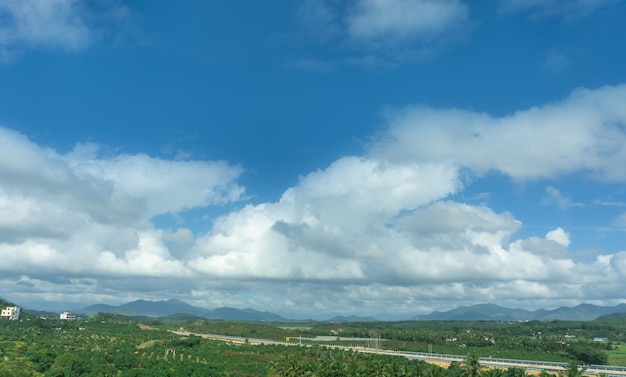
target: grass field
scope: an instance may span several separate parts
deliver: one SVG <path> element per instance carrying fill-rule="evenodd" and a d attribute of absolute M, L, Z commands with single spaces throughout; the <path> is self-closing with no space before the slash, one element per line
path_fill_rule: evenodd
<path fill-rule="evenodd" d="M 609 365 L 613 365 L 626 366 L 626 345 L 618 345 L 614 350 L 610 351 L 609 350 L 608 363 Z"/>

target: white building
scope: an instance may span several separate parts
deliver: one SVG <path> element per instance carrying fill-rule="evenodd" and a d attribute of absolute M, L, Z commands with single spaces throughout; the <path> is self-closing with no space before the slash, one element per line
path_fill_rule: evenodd
<path fill-rule="evenodd" d="M 72 313 L 68 312 L 64 312 L 60 314 L 60 319 L 63 320 L 72 320 L 76 319 L 76 315 Z"/>
<path fill-rule="evenodd" d="M 7 307 L 1 311 L 0 319 L 1 318 L 6 318 L 10 320 L 18 320 L 20 315 L 21 308 L 17 306 L 13 306 L 15 307 Z"/>

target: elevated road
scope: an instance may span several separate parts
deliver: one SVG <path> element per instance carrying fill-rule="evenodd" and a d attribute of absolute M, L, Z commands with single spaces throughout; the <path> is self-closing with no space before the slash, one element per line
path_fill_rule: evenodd
<path fill-rule="evenodd" d="M 360 347 L 329 344 L 320 344 L 320 346 L 337 349 L 352 350 L 357 352 L 404 357 L 423 361 L 440 365 L 448 365 L 453 362 L 457 362 L 461 363 L 465 361 L 465 356 L 403 351 L 399 351 Z M 481 366 L 488 368 L 508 369 L 509 368 L 521 368 L 528 372 L 538 372 L 545 371 L 552 374 L 565 374 L 567 363 L 525 360 L 494 358 L 487 358 L 481 357 L 479 360 Z M 275 341 L 267 339 L 249 338 L 211 334 L 192 333 L 185 331 L 176 331 L 170 330 L 172 333 L 183 336 L 195 335 L 208 339 L 217 340 L 234 343 L 246 343 L 254 345 L 271 345 L 298 346 L 303 344 L 296 342 Z M 626 377 L 626 367 L 620 366 L 594 365 L 578 366 L 584 369 L 583 374 L 587 376 L 593 376 L 604 375 L 608 377 Z M 298 340 L 294 336 L 293 340 Z"/>

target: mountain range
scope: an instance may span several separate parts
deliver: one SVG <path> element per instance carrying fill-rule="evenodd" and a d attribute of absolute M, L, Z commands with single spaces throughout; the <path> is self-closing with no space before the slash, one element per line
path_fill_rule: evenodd
<path fill-rule="evenodd" d="M 432 320 L 455 321 L 528 321 L 532 320 L 545 321 L 559 320 L 588 321 L 597 319 L 599 317 L 617 313 L 626 313 L 626 304 L 621 304 L 610 307 L 598 306 L 590 304 L 583 304 L 573 307 L 561 307 L 552 310 L 540 309 L 533 311 L 522 309 L 512 309 L 506 308 L 493 304 L 479 304 L 471 306 L 464 306 L 445 312 L 440 312 L 436 311 L 426 315 L 419 315 L 412 318 L 414 320 Z"/>
<path fill-rule="evenodd" d="M 117 306 L 102 304 L 96 304 L 84 308 L 72 310 L 79 315 L 92 315 L 100 312 L 105 313 L 115 313 L 135 317 L 153 317 L 157 318 L 166 317 L 186 318 L 191 317 L 195 317 L 204 319 L 246 321 L 286 321 L 286 319 L 277 314 L 272 313 L 267 311 L 263 312 L 252 309 L 240 309 L 225 307 L 210 309 L 203 308 L 190 305 L 180 300 L 174 299 L 163 301 L 156 301 L 138 300 Z"/>
<path fill-rule="evenodd" d="M 471 306 L 462 306 L 452 310 L 443 312 L 436 311 L 426 315 L 414 316 L 411 320 L 469 321 L 527 321 L 534 320 L 543 321 L 562 320 L 585 321 L 595 320 L 599 317 L 613 314 L 626 313 L 626 303 L 610 307 L 598 306 L 590 304 L 582 304 L 575 307 L 561 307 L 551 310 L 541 309 L 533 311 L 518 308 L 514 309 L 507 308 L 492 304 L 479 304 Z M 224 307 L 209 310 L 204 308 L 193 306 L 177 299 L 172 299 L 165 301 L 153 301 L 139 300 L 116 306 L 101 304 L 94 305 L 81 309 L 75 310 L 76 314 L 89 315 L 101 312 L 122 314 L 129 316 L 184 318 L 195 317 L 205 319 L 247 321 L 287 321 L 289 320 L 275 313 L 257 311 L 253 309 L 240 309 Z M 337 316 L 328 320 L 332 322 L 356 322 L 377 321 L 372 317 L 344 316 Z"/>
<path fill-rule="evenodd" d="M 573 307 L 560 307 L 552 310 L 540 309 L 533 311 L 518 308 L 514 309 L 507 308 L 492 304 L 481 304 L 469 306 L 463 306 L 447 311 L 442 312 L 436 311 L 426 315 L 419 315 L 409 319 L 421 321 L 544 321 L 560 320 L 589 321 L 598 319 L 605 320 L 623 320 L 626 316 L 626 303 L 613 306 L 600 306 L 589 304 L 583 304 Z M 261 322 L 270 322 L 291 321 L 282 316 L 268 311 L 263 312 L 248 308 L 240 309 L 225 307 L 210 309 L 193 306 L 175 298 L 162 301 L 156 301 L 138 300 L 120 305 L 97 304 L 78 309 L 71 310 L 77 315 L 88 316 L 98 313 L 115 313 L 133 317 L 147 317 L 163 319 L 182 320 L 204 319 Z M 327 320 L 331 322 L 365 322 L 376 321 L 376 318 L 351 315 L 333 317 Z M 33 315 L 46 314 L 52 314 L 47 312 L 41 312 L 25 309 Z M 0 297 L 0 304 L 3 308 L 10 303 Z"/>

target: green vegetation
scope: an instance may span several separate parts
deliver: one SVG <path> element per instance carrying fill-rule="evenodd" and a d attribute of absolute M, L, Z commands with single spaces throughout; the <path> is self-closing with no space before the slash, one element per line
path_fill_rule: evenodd
<path fill-rule="evenodd" d="M 623 366 L 626 365 L 626 345 L 618 345 L 620 346 L 615 346 L 608 354 L 608 364 L 611 365 L 619 365 Z"/>
<path fill-rule="evenodd" d="M 317 326 L 318 330 L 334 331 L 345 337 L 370 337 L 374 335 L 387 340 L 383 343 L 386 348 L 426 352 L 431 348 L 433 352 L 460 355 L 466 355 L 468 349 L 473 350 L 480 357 L 491 357 L 566 362 L 572 359 L 589 364 L 608 364 L 608 354 L 616 345 L 626 343 L 626 325 L 622 322 L 582 322 L 564 321 L 542 322 L 536 321 L 520 323 L 488 322 L 414 322 L 386 323 L 382 322 L 337 324 L 321 324 Z M 594 338 L 605 338 L 605 341 L 597 342 Z"/>
<path fill-rule="evenodd" d="M 515 323 L 485 322 L 390 322 L 334 323 L 313 322 L 280 324 L 197 320 L 181 321 L 135 320 L 118 314 L 100 314 L 87 319 L 64 321 L 27 316 L 22 321 L 0 321 L 0 377 L 11 376 L 66 377 L 72 376 L 371 376 L 472 377 L 524 377 L 522 369 L 488 370 L 481 367 L 479 357 L 488 357 L 571 362 L 565 375 L 578 377 L 582 371 L 574 368 L 578 364 L 599 364 L 626 365 L 626 324 L 620 321 L 567 322 L 563 321 Z M 320 346 L 330 344 L 461 355 L 466 358 L 464 363 L 453 363 L 446 369 L 419 361 L 391 356 L 366 354 Z M 288 336 L 293 344 L 302 343 L 310 347 L 270 345 L 235 344 L 205 339 L 198 336 L 179 336 L 169 331 L 180 329 L 195 333 L 215 334 L 285 341 Z M 313 340 L 318 336 L 326 336 L 322 342 Z"/>

